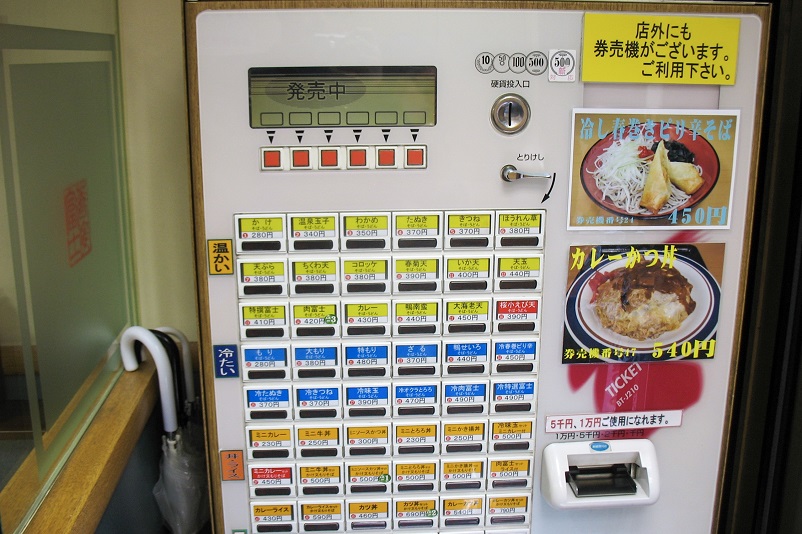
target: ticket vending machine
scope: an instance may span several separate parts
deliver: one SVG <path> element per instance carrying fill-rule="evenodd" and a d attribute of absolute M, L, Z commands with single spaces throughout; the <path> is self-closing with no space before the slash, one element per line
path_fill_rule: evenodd
<path fill-rule="evenodd" d="M 709 532 L 716 522 L 738 339 L 754 189 L 768 9 L 759 5 L 637 3 L 389 2 L 199 2 L 186 4 L 203 379 L 214 523 L 217 532 L 448 532 L 475 533 L 582 532 Z"/>

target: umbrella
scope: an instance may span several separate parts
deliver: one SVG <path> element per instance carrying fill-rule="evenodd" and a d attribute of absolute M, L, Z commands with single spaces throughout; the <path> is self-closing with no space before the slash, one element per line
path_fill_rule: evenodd
<path fill-rule="evenodd" d="M 148 349 L 156 365 L 159 382 L 164 432 L 162 439 L 162 457 L 160 463 L 160 478 L 152 490 L 167 525 L 175 534 L 188 534 L 198 532 L 208 520 L 207 484 L 200 426 L 191 422 L 195 405 L 194 387 L 186 385 L 192 382 L 189 371 L 191 362 L 188 343 L 182 333 L 170 328 L 159 328 L 158 333 L 176 336 L 182 344 L 182 354 L 184 389 L 188 395 L 182 407 L 185 424 L 180 426 L 176 403 L 173 368 L 159 335 L 140 326 L 132 326 L 123 333 L 120 344 L 123 363 L 126 371 L 134 371 L 139 367 L 134 352 L 134 345 L 137 340 Z"/>

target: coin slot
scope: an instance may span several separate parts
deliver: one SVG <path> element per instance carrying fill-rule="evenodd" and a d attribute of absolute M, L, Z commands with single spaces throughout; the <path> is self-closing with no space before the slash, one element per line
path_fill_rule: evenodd
<path fill-rule="evenodd" d="M 625 495 L 634 495 L 637 491 L 637 486 L 634 479 L 637 473 L 638 466 L 634 464 L 615 463 L 608 465 L 585 465 L 581 466 L 569 465 L 569 469 L 565 476 L 568 483 L 576 497 L 591 497 Z"/>
<path fill-rule="evenodd" d="M 435 238 L 424 238 L 420 239 L 414 238 L 401 238 L 397 240 L 397 245 L 399 249 L 421 248 L 436 248 L 438 245 L 438 240 Z"/>
<path fill-rule="evenodd" d="M 298 378 L 336 378 L 336 369 L 297 369 Z"/>
<path fill-rule="evenodd" d="M 387 493 L 387 486 L 384 484 L 373 484 L 371 485 L 352 485 L 350 489 L 352 493 Z"/>
<path fill-rule="evenodd" d="M 285 332 L 283 328 L 251 328 L 245 330 L 246 338 L 277 338 L 284 337 Z"/>
<path fill-rule="evenodd" d="M 300 337 L 327 336 L 334 336 L 337 330 L 333 327 L 300 327 L 296 329 L 296 335 Z"/>
<path fill-rule="evenodd" d="M 476 517 L 477 518 L 449 518 L 445 519 L 445 526 L 449 527 L 458 526 L 471 526 L 480 524 L 480 518 Z"/>
<path fill-rule="evenodd" d="M 241 249 L 245 252 L 274 251 L 277 251 L 281 250 L 281 243 L 277 241 L 243 241 L 241 244 Z"/>
<path fill-rule="evenodd" d="M 487 331 L 487 325 L 483 323 L 476 323 L 472 324 L 448 324 L 448 333 L 483 333 Z"/>
<path fill-rule="evenodd" d="M 479 414 L 484 412 L 484 407 L 481 405 L 467 405 L 463 406 L 448 406 L 446 409 L 447 414 L 451 415 L 474 414 Z"/>
<path fill-rule="evenodd" d="M 432 445 L 417 445 L 413 446 L 398 446 L 398 454 L 433 454 L 435 451 L 435 447 Z"/>
<path fill-rule="evenodd" d="M 535 322 L 522 322 L 520 323 L 502 323 L 498 325 L 498 332 L 528 332 L 535 331 Z"/>
<path fill-rule="evenodd" d="M 539 247 L 539 237 L 502 237 L 499 241 L 500 246 L 505 247 Z"/>
<path fill-rule="evenodd" d="M 481 482 L 476 481 L 474 482 L 448 482 L 444 485 L 446 490 L 481 490 Z"/>
<path fill-rule="evenodd" d="M 350 452 L 350 456 L 359 456 L 380 455 L 384 455 L 388 452 L 386 447 L 351 447 Z"/>
<path fill-rule="evenodd" d="M 523 451 L 529 450 L 530 446 L 528 442 L 517 442 L 513 443 L 496 443 L 493 448 L 495 452 Z"/>
<path fill-rule="evenodd" d="M 399 407 L 397 411 L 399 416 L 422 415 L 435 415 L 435 407 Z"/>
<path fill-rule="evenodd" d="M 286 419 L 288 416 L 288 412 L 285 410 L 256 410 L 250 412 L 250 419 Z"/>
<path fill-rule="evenodd" d="M 332 240 L 298 240 L 293 243 L 294 250 L 299 251 L 322 250 L 330 250 L 334 249 L 334 244 Z"/>
<path fill-rule="evenodd" d="M 333 457 L 338 455 L 338 450 L 335 448 L 303 448 L 300 452 L 300 456 L 304 458 L 321 457 Z"/>
<path fill-rule="evenodd" d="M 451 365 L 447 366 L 447 370 L 449 374 L 480 374 L 484 373 L 485 366 L 481 364 L 475 364 L 473 365 Z"/>
<path fill-rule="evenodd" d="M 351 326 L 347 327 L 347 335 L 385 335 L 386 331 L 386 326 L 376 326 L 372 325 L 370 326 Z"/>
<path fill-rule="evenodd" d="M 376 368 L 358 368 L 348 369 L 347 375 L 350 377 L 382 377 L 387 374 L 387 370 L 381 366 Z"/>
<path fill-rule="evenodd" d="M 436 325 L 403 325 L 398 327 L 398 333 L 403 335 L 414 334 L 433 334 L 437 332 L 437 328 Z"/>
<path fill-rule="evenodd" d="M 340 523 L 304 523 L 304 531 L 307 532 L 337 531 L 340 530 Z"/>
<path fill-rule="evenodd" d="M 352 417 L 384 417 L 386 414 L 386 408 L 350 408 L 348 414 Z"/>
<path fill-rule="evenodd" d="M 286 378 L 287 372 L 283 370 L 256 370 L 248 371 L 248 378 L 252 380 L 259 379 L 281 379 Z"/>
<path fill-rule="evenodd" d="M 432 366 L 428 366 L 424 367 L 399 367 L 397 370 L 397 374 L 400 376 L 412 376 L 416 375 L 421 376 L 430 376 L 436 374 L 436 367 Z"/>
<path fill-rule="evenodd" d="M 303 487 L 303 495 L 328 495 L 335 494 L 339 493 L 339 488 L 335 486 L 314 486 L 310 487 Z"/>
<path fill-rule="evenodd" d="M 290 488 L 260 488 L 258 487 L 254 489 L 254 494 L 257 496 L 287 496 L 291 494 Z"/>
<path fill-rule="evenodd" d="M 479 247 L 486 248 L 489 243 L 489 239 L 486 237 L 462 237 L 458 238 L 450 238 L 449 243 L 452 248 L 458 248 Z"/>
<path fill-rule="evenodd" d="M 504 290 L 537 290 L 537 280 L 504 280 L 499 282 L 499 289 Z"/>
<path fill-rule="evenodd" d="M 399 292 L 425 291 L 429 291 L 429 292 L 437 290 L 437 282 L 400 282 L 397 287 Z"/>
<path fill-rule="evenodd" d="M 505 373 L 526 373 L 534 371 L 534 363 L 507 363 L 505 364 L 497 364 L 496 368 L 496 372 Z"/>
<path fill-rule="evenodd" d="M 446 446 L 446 452 L 451 453 L 461 453 L 482 452 L 482 444 L 450 444 Z"/>
<path fill-rule="evenodd" d="M 351 529 L 356 530 L 385 530 L 387 526 L 387 522 L 383 521 L 354 521 L 350 523 Z"/>
<path fill-rule="evenodd" d="M 497 413 L 506 412 L 518 412 L 531 411 L 531 403 L 512 403 L 510 404 L 500 404 L 496 405 L 495 410 Z"/>
<path fill-rule="evenodd" d="M 386 241 L 382 239 L 347 239 L 345 242 L 345 249 L 384 249 L 386 246 Z"/>
<path fill-rule="evenodd" d="M 272 458 L 288 458 L 290 455 L 289 450 L 285 449 L 272 449 L 270 450 L 255 450 L 251 453 L 254 459 Z"/>
<path fill-rule="evenodd" d="M 513 515 L 511 516 L 490 517 L 490 525 L 498 525 L 517 524 L 526 522 L 526 515 Z"/>
<path fill-rule="evenodd" d="M 346 289 L 348 293 L 384 293 L 386 290 L 386 283 L 346 283 Z"/>
<path fill-rule="evenodd" d="M 488 286 L 487 281 L 450 281 L 449 284 L 449 290 L 456 291 L 483 291 L 487 290 Z"/>
<path fill-rule="evenodd" d="M 334 284 L 297 284 L 294 289 L 296 294 L 330 294 L 334 293 Z"/>
<path fill-rule="evenodd" d="M 517 479 L 515 480 L 494 480 L 492 483 L 492 487 L 495 489 L 504 489 L 519 488 L 523 488 L 527 486 L 527 481 L 524 479 Z"/>
<path fill-rule="evenodd" d="M 309 409 L 300 409 L 299 412 L 299 417 L 304 419 L 309 418 L 332 418 L 337 417 L 337 409 L 317 409 L 313 410 Z"/>
<path fill-rule="evenodd" d="M 283 291 L 283 287 L 279 285 L 250 285 L 243 287 L 243 295 L 280 295 Z"/>
<path fill-rule="evenodd" d="M 397 524 L 399 528 L 425 528 L 433 526 L 433 520 L 419 519 L 413 520 L 399 520 Z"/>

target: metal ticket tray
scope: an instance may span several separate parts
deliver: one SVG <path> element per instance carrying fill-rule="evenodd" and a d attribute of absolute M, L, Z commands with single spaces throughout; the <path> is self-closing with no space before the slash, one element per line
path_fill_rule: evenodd
<path fill-rule="evenodd" d="M 185 3 L 202 372 L 214 531 L 219 532 L 461 532 L 478 534 L 548 532 L 709 532 L 716 529 L 737 362 L 755 185 L 768 29 L 766 5 L 730 3 L 335 0 L 219 2 Z"/>

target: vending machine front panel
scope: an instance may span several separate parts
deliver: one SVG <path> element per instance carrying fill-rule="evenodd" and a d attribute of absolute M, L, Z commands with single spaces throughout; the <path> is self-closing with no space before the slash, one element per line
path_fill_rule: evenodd
<path fill-rule="evenodd" d="M 754 190 L 768 7 L 758 5 L 484 2 L 193 2 L 186 5 L 204 395 L 214 523 L 218 532 L 407 531 L 464 532 L 708 532 L 715 526 L 741 315 Z"/>

